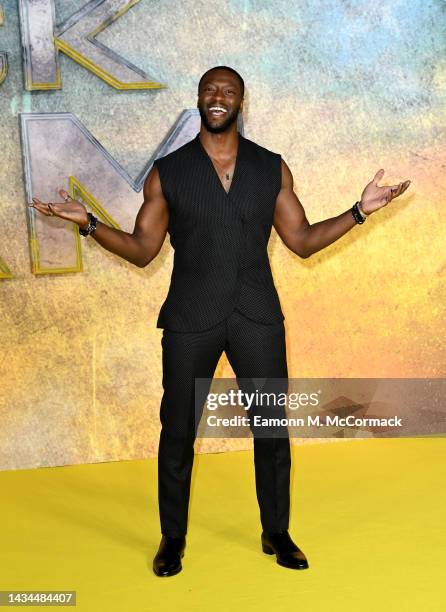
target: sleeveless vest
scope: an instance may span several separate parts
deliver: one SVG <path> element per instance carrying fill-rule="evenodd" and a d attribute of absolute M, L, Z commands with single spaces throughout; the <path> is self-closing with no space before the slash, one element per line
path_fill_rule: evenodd
<path fill-rule="evenodd" d="M 159 313 L 157 327 L 177 331 L 202 331 L 215 325 L 227 317 L 236 309 L 252 320 L 269 325 L 284 319 L 278 295 L 273 280 L 268 257 L 267 246 L 272 227 L 276 199 L 281 187 L 281 157 L 238 134 L 239 144 L 232 182 L 227 194 L 210 158 L 197 135 L 193 140 L 154 162 L 158 168 L 162 190 L 169 207 L 168 231 L 174 252 L 174 261 L 169 291 Z"/>

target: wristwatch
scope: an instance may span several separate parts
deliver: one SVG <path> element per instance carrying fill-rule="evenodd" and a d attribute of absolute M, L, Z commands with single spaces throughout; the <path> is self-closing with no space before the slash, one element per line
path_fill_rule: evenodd
<path fill-rule="evenodd" d="M 82 236 L 87 236 L 91 234 L 96 228 L 97 223 L 98 219 L 91 213 L 89 212 L 87 213 L 89 221 L 89 222 L 88 226 L 84 229 L 79 228 L 79 234 Z"/>

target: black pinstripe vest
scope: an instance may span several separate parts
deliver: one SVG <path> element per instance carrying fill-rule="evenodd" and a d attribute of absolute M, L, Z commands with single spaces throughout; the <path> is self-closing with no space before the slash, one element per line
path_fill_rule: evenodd
<path fill-rule="evenodd" d="M 157 327 L 178 331 L 200 331 L 210 328 L 229 316 L 235 308 L 254 321 L 271 324 L 284 319 L 269 263 L 267 246 L 272 226 L 276 200 L 281 184 L 281 157 L 240 135 L 233 180 L 227 194 L 217 173 L 197 134 L 194 139 L 167 155 L 156 160 L 163 192 L 169 207 L 169 222 L 168 229 L 171 244 L 174 249 L 174 262 L 169 290 L 158 316 Z"/>

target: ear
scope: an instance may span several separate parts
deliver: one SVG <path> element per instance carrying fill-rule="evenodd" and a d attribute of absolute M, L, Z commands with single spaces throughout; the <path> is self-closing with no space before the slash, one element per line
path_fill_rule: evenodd
<path fill-rule="evenodd" d="M 243 108 L 244 100 L 243 98 L 240 104 L 240 111 L 243 112 Z"/>

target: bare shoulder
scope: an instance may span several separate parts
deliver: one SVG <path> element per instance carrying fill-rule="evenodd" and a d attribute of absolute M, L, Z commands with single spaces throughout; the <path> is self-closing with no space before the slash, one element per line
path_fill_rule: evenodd
<path fill-rule="evenodd" d="M 144 202 L 146 202 L 155 199 L 160 199 L 164 200 L 159 173 L 156 163 L 154 163 L 151 169 L 145 179 L 143 189 Z"/>
<path fill-rule="evenodd" d="M 281 162 L 282 189 L 288 189 L 293 188 L 293 176 L 290 169 L 282 157 Z"/>

